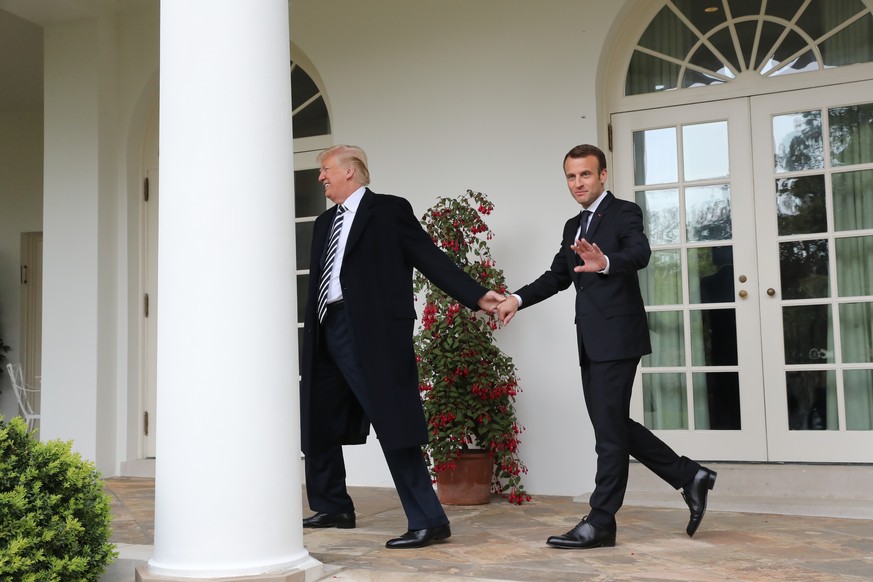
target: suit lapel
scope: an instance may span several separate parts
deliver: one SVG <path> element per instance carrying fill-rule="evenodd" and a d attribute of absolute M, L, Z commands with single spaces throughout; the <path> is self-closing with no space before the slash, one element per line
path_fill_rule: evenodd
<path fill-rule="evenodd" d="M 611 192 L 607 191 L 606 195 L 598 206 L 596 212 L 591 216 L 589 226 L 588 226 L 586 238 L 589 242 L 592 241 L 596 233 L 598 227 L 603 217 L 606 213 L 614 197 L 614 196 Z"/>
<path fill-rule="evenodd" d="M 365 228 L 366 224 L 372 215 L 375 196 L 372 191 L 366 189 L 359 205 L 346 243 L 344 256 L 348 255 L 358 242 Z"/>

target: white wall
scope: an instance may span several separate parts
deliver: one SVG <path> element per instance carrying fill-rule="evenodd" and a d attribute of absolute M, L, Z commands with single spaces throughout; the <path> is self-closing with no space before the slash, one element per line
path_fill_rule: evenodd
<path fill-rule="evenodd" d="M 43 382 L 43 437 L 74 440 L 74 448 L 90 459 L 107 475 L 118 474 L 120 462 L 137 458 L 139 447 L 139 385 L 134 362 L 129 361 L 137 331 L 130 323 L 134 310 L 138 313 L 137 284 L 138 235 L 136 218 L 146 118 L 157 96 L 158 40 L 158 4 L 123 13 L 115 16 L 46 27 L 45 264 Z"/>
<path fill-rule="evenodd" d="M 42 231 L 42 159 L 43 131 L 42 110 L 5 113 L 0 114 L 0 338 L 13 349 L 6 354 L 8 359 L 3 363 L 20 361 L 21 320 L 20 316 L 21 296 L 20 274 L 21 233 Z M 4 366 L 0 381 L 0 414 L 7 418 L 18 414 L 16 401 Z"/>
<path fill-rule="evenodd" d="M 368 152 L 374 191 L 404 195 L 409 198 L 419 216 L 439 195 L 454 196 L 469 188 L 487 193 L 497 207 L 488 220 L 496 235 L 491 248 L 512 289 L 529 282 L 546 270 L 559 246 L 562 223 L 579 209 L 564 185 L 561 163 L 565 153 L 578 143 L 599 143 L 596 95 L 598 63 L 606 35 L 623 3 L 587 0 L 555 0 L 537 3 L 520 0 L 480 1 L 453 0 L 409 3 L 336 0 L 329 2 L 292 2 L 291 38 L 318 70 L 328 96 L 335 143 L 359 144 Z M 530 471 L 524 482 L 532 493 L 568 495 L 589 491 L 593 484 L 593 439 L 583 402 L 574 331 L 572 292 L 568 291 L 521 314 L 497 336 L 502 349 L 515 359 L 523 391 L 516 406 L 525 428 L 521 454 Z M 349 484 L 391 484 L 373 438 L 367 447 L 347 447 Z"/>

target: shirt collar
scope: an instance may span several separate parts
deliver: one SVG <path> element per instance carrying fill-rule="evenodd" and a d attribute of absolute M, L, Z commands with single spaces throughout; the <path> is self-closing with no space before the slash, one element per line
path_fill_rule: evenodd
<path fill-rule="evenodd" d="M 583 208 L 583 212 L 585 210 L 591 211 L 593 215 L 605 197 L 609 192 L 608 190 L 604 190 L 598 198 L 587 208 Z"/>
<path fill-rule="evenodd" d="M 366 187 L 362 186 L 351 194 L 342 205 L 345 207 L 347 212 L 355 213 L 361 202 L 363 196 L 366 190 Z"/>

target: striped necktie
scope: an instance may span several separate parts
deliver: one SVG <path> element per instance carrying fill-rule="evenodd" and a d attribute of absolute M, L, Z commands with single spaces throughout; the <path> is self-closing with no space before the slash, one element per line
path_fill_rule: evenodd
<path fill-rule="evenodd" d="M 346 209 L 343 205 L 339 205 L 334 220 L 331 232 L 328 240 L 326 253 L 324 259 L 324 264 L 319 284 L 317 300 L 318 321 L 323 323 L 327 308 L 327 296 L 330 278 L 342 228 L 343 216 Z"/>

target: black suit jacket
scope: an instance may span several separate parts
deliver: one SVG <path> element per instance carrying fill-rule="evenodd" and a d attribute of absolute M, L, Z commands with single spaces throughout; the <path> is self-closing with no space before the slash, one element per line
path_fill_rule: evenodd
<path fill-rule="evenodd" d="M 478 309 L 478 300 L 489 291 L 471 279 L 444 253 L 438 249 L 416 218 L 408 201 L 400 197 L 373 193 L 367 188 L 353 221 L 342 262 L 340 277 L 345 309 L 358 348 L 372 408 L 369 419 L 383 445 L 392 448 L 424 445 L 427 441 L 427 430 L 421 403 L 413 341 L 414 322 L 416 317 L 412 277 L 414 268 L 446 292 L 471 309 Z M 315 221 L 310 263 L 309 293 L 305 315 L 304 342 L 302 359 L 301 410 L 302 445 L 304 453 L 321 441 L 319 434 L 329 407 L 317 402 L 318 378 L 313 378 L 313 365 L 320 345 L 316 308 L 318 282 L 322 271 L 321 258 L 337 206 L 321 214 Z M 352 418 L 344 442 L 352 444 L 366 440 L 360 430 L 368 425 Z"/>
<path fill-rule="evenodd" d="M 578 273 L 573 270 L 577 263 L 576 254 L 570 249 L 579 225 L 579 214 L 575 215 L 565 223 L 559 251 L 555 255 L 550 269 L 533 282 L 515 291 L 522 299 L 522 308 L 527 308 L 573 285 L 577 292 L 575 301 L 577 334 L 581 362 L 582 349 L 596 362 L 640 357 L 651 352 L 648 325 L 637 272 L 647 266 L 651 253 L 649 244 L 643 230 L 642 210 L 634 203 L 618 199 L 608 191 L 590 220 L 586 240 L 597 244 L 610 261 L 609 274 Z"/>

